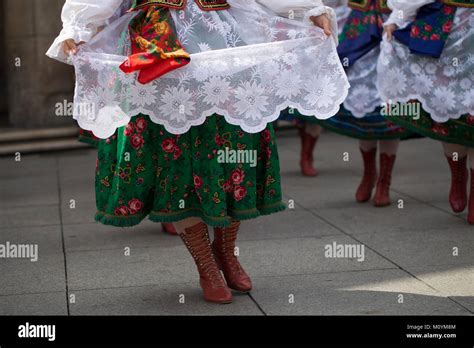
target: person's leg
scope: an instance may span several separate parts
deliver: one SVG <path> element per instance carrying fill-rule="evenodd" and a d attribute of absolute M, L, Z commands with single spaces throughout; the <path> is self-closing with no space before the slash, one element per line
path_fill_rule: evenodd
<path fill-rule="evenodd" d="M 307 122 L 305 125 L 305 132 L 310 135 L 314 138 L 319 138 L 320 134 L 321 136 L 322 128 L 317 124 L 315 124 Z"/>
<path fill-rule="evenodd" d="M 470 172 L 471 176 L 470 189 L 469 203 L 468 218 L 468 223 L 472 225 L 474 225 L 474 148 L 469 148 L 468 150 L 469 162 Z"/>
<path fill-rule="evenodd" d="M 376 207 L 383 207 L 387 206 L 391 204 L 390 193 L 390 188 L 392 177 L 393 170 L 399 145 L 400 141 L 399 138 L 394 140 L 384 140 L 380 141 L 380 173 L 377 182 L 376 188 L 376 192 L 374 198 L 374 203 Z"/>
<path fill-rule="evenodd" d="M 364 171 L 362 179 L 360 184 L 356 192 L 356 202 L 366 202 L 370 200 L 377 177 L 376 161 L 377 147 L 377 141 L 359 140 L 359 145 L 361 153 L 363 159 Z"/>
<path fill-rule="evenodd" d="M 195 261 L 200 277 L 200 283 L 204 294 L 204 298 L 208 301 L 218 303 L 228 303 L 232 302 L 232 295 L 223 278 L 213 253 L 210 241 L 207 225 L 197 218 L 188 218 L 174 224 L 177 231 Z"/>
<path fill-rule="evenodd" d="M 467 162 L 468 148 L 464 146 L 455 144 L 443 143 L 444 152 L 448 162 L 451 173 L 451 185 L 449 197 L 449 201 L 453 211 L 458 213 L 464 211 L 467 205 L 467 187 L 468 177 Z"/>
<path fill-rule="evenodd" d="M 202 222 L 202 220 L 198 218 L 192 217 L 173 223 L 173 224 L 178 234 L 181 235 L 185 233 L 187 228 L 194 226 Z"/>
<path fill-rule="evenodd" d="M 242 267 L 236 255 L 236 242 L 238 233 L 240 226 L 240 221 L 233 220 L 230 226 L 226 228 L 214 228 L 214 240 L 212 245 L 217 260 L 223 272 L 229 288 L 242 292 L 249 292 L 252 288 L 252 284 L 250 278 Z"/>
<path fill-rule="evenodd" d="M 176 235 L 178 234 L 175 227 L 174 227 L 173 223 L 161 223 L 163 232 L 167 233 L 171 235 Z"/>
<path fill-rule="evenodd" d="M 299 132 L 301 140 L 302 145 L 301 150 L 301 157 L 300 162 L 301 170 L 303 175 L 313 177 L 318 175 L 318 170 L 313 166 L 314 160 L 314 155 L 313 153 L 320 135 L 321 133 L 321 128 L 319 125 L 306 122 L 299 128 Z"/>
<path fill-rule="evenodd" d="M 400 142 L 400 140 L 399 139 L 396 139 L 392 140 L 384 140 L 380 141 L 380 153 L 382 154 L 384 153 L 388 155 L 397 155 L 398 150 Z"/>

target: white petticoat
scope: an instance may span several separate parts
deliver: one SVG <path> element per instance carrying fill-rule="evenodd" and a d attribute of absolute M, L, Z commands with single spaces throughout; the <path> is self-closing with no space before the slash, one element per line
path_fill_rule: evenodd
<path fill-rule="evenodd" d="M 377 62 L 380 52 L 380 47 L 378 46 L 355 62 L 353 66 L 347 71 L 349 81 L 352 87 L 347 98 L 344 102 L 344 107 L 351 112 L 354 117 L 358 118 L 362 118 L 373 111 L 382 104 L 376 85 L 377 75 Z"/>
<path fill-rule="evenodd" d="M 245 8 L 236 4 L 228 11 L 202 12 L 192 0 L 185 11 L 171 11 L 182 45 L 191 55 L 191 63 L 162 77 L 147 85 L 138 84 L 136 74 L 125 75 L 118 67 L 124 62 L 130 50 L 127 29 L 133 13 L 126 14 L 108 26 L 88 44 L 81 47 L 79 54 L 73 58 L 77 78 L 76 84 L 74 117 L 83 129 L 92 131 L 98 138 L 107 138 L 114 134 L 116 129 L 127 124 L 132 117 L 141 113 L 149 116 L 153 122 L 163 125 L 167 131 L 176 134 L 184 134 L 193 126 L 203 124 L 208 116 L 215 114 L 224 116 L 228 123 L 240 126 L 245 132 L 254 133 L 262 131 L 268 123 L 277 119 L 281 111 L 289 106 L 297 108 L 301 113 L 322 119 L 326 119 L 336 114 L 348 93 L 349 83 L 338 57 L 334 40 L 326 37 L 320 29 L 301 22 L 277 17 L 250 0 Z"/>
<path fill-rule="evenodd" d="M 458 8 L 455 18 L 453 28 L 441 57 L 437 59 L 411 54 L 408 48 L 394 40 L 390 43 L 385 39 L 381 45 L 382 50 L 377 67 L 378 73 L 377 86 L 383 102 L 407 102 L 415 99 L 421 102 L 424 110 L 430 113 L 433 120 L 441 123 L 460 118 L 463 114 L 474 114 L 474 10 L 465 8 Z"/>

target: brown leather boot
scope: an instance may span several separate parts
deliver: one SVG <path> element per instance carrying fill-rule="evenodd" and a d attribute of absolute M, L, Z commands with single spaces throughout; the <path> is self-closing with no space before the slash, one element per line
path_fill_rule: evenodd
<path fill-rule="evenodd" d="M 301 171 L 304 176 L 313 177 L 317 176 L 319 174 L 317 170 L 314 166 L 314 158 L 313 153 L 317 143 L 319 137 L 315 137 L 305 132 L 304 128 L 299 128 L 299 133 L 301 140 L 301 156 L 300 163 Z"/>
<path fill-rule="evenodd" d="M 447 156 L 447 160 L 451 171 L 451 185 L 449 197 L 449 201 L 453 211 L 457 213 L 463 212 L 467 205 L 467 193 L 468 171 L 466 164 L 467 164 L 467 156 L 463 158 L 459 158 L 458 161 L 454 161 L 451 156 Z"/>
<path fill-rule="evenodd" d="M 171 223 L 162 223 L 162 228 L 163 232 L 167 233 L 171 235 L 176 235 L 178 234 L 173 224 Z"/>
<path fill-rule="evenodd" d="M 214 228 L 215 237 L 212 246 L 217 261 L 223 272 L 228 285 L 231 289 L 242 292 L 249 292 L 252 288 L 252 284 L 250 278 L 242 267 L 239 261 L 235 255 L 235 251 L 237 236 L 240 225 L 240 221 L 233 221 L 229 227 L 225 228 Z"/>
<path fill-rule="evenodd" d="M 396 158 L 396 155 L 390 155 L 383 153 L 380 156 L 380 172 L 379 177 L 377 182 L 376 191 L 374 199 L 374 205 L 377 207 L 383 207 L 387 206 L 391 204 L 390 195 L 390 188 L 393 169 Z"/>
<path fill-rule="evenodd" d="M 360 149 L 362 155 L 364 166 L 364 173 L 360 184 L 357 190 L 356 195 L 356 202 L 366 202 L 370 200 L 377 179 L 376 158 L 377 150 L 375 147 L 374 149 L 367 151 Z"/>
<path fill-rule="evenodd" d="M 202 222 L 194 226 L 185 229 L 185 233 L 181 234 L 180 235 L 186 246 L 193 257 L 196 263 L 200 277 L 200 284 L 203 290 L 204 297 L 206 301 L 223 304 L 230 303 L 232 302 L 232 295 L 222 276 L 213 254 L 208 233 L 207 225 Z"/>
<path fill-rule="evenodd" d="M 468 215 L 467 220 L 469 224 L 474 225 L 474 169 L 470 169 L 471 176 L 470 191 L 469 204 Z"/>

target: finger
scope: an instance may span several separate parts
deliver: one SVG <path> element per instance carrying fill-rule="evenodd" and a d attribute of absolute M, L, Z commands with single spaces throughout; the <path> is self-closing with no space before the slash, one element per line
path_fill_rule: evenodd
<path fill-rule="evenodd" d="M 326 35 L 330 36 L 332 35 L 332 31 L 331 24 L 329 20 L 325 20 L 327 21 L 324 21 L 324 26 L 323 28 Z"/>
<path fill-rule="evenodd" d="M 78 49 L 77 48 L 76 44 L 73 42 L 71 42 L 70 45 L 71 50 L 72 54 L 76 54 Z"/>
<path fill-rule="evenodd" d="M 68 42 L 66 40 L 63 44 L 63 50 L 65 54 L 69 55 L 70 53 L 71 48 L 70 47 Z"/>
<path fill-rule="evenodd" d="M 78 50 L 77 47 L 76 43 L 72 40 L 67 40 L 66 43 L 69 49 L 69 54 L 76 54 Z"/>

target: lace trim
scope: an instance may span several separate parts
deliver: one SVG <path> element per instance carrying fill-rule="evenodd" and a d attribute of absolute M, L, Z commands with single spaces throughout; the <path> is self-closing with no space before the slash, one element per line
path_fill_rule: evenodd
<path fill-rule="evenodd" d="M 453 119 L 457 119 L 466 114 L 474 114 L 474 55 L 470 49 L 474 33 L 474 18 L 472 14 L 472 10 L 459 8 L 454 21 L 454 26 L 441 57 L 436 59 L 411 54 L 407 47 L 395 41 L 389 42 L 383 41 L 381 47 L 381 53 L 377 68 L 378 72 L 377 83 L 382 101 L 407 103 L 412 100 L 418 100 L 434 121 L 443 123 Z"/>
<path fill-rule="evenodd" d="M 149 84 L 143 85 L 138 83 L 136 74 L 125 74 L 118 68 L 126 58 L 127 47 L 123 47 L 122 53 L 117 54 L 117 43 L 128 28 L 129 16 L 124 16 L 110 25 L 90 43 L 81 47 L 80 53 L 73 58 L 76 71 L 76 85 L 74 117 L 83 129 L 92 131 L 98 138 L 107 138 L 114 134 L 116 129 L 127 124 L 132 117 L 140 113 L 149 115 L 152 121 L 165 127 L 167 131 L 176 134 L 186 133 L 191 127 L 203 124 L 208 116 L 215 114 L 222 115 L 228 123 L 239 126 L 247 133 L 257 133 L 279 117 L 281 111 L 289 107 L 296 107 L 303 113 L 325 120 L 339 112 L 340 105 L 348 95 L 349 83 L 339 59 L 334 41 L 326 36 L 321 29 L 296 21 L 274 16 L 250 0 L 244 7 L 237 4 L 226 11 L 203 12 L 193 0 L 189 0 L 187 8 L 179 13 L 173 11 L 173 20 L 181 42 L 191 54 L 190 64 L 163 76 Z"/>

